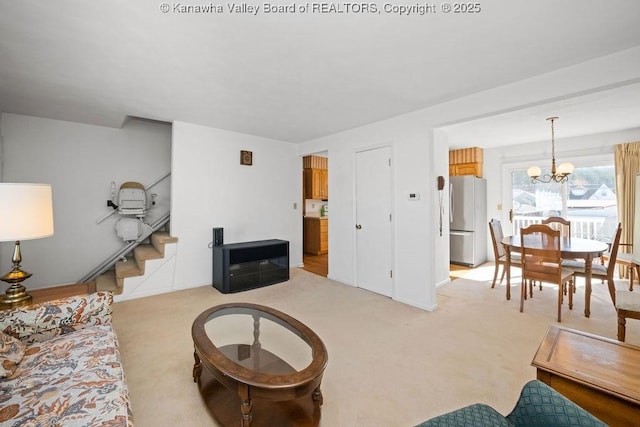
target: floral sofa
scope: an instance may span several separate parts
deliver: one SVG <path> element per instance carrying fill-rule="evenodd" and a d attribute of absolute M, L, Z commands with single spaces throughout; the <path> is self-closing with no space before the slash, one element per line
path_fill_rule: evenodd
<path fill-rule="evenodd" d="M 114 296 L 109 292 L 99 292 L 84 296 L 76 296 L 0 312 L 0 426 L 101 426 L 106 427 L 133 426 L 130 404 L 120 357 L 117 338 L 111 324 L 111 306 Z"/>

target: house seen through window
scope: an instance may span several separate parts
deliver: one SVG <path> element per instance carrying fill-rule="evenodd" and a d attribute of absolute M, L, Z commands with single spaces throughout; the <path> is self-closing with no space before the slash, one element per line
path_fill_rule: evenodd
<path fill-rule="evenodd" d="M 577 167 L 566 182 L 561 184 L 555 183 L 544 184 L 532 182 L 526 171 L 513 171 L 512 176 L 513 224 L 515 234 L 519 234 L 519 229 L 534 223 L 539 223 L 544 218 L 551 216 L 562 216 L 570 220 L 572 236 L 605 241 L 610 241 L 617 226 L 617 214 L 615 180 L 615 169 L 612 164 L 603 166 Z M 542 174 L 550 174 L 549 169 Z"/>

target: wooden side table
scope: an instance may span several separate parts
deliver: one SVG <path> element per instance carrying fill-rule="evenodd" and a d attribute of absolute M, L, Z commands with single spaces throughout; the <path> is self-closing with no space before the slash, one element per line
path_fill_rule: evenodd
<path fill-rule="evenodd" d="M 640 347 L 584 332 L 552 325 L 540 345 L 532 362 L 537 369 L 537 379 L 544 382 L 607 424 L 614 426 L 637 426 L 640 419 Z"/>
<path fill-rule="evenodd" d="M 52 287 L 29 290 L 27 286 L 27 291 L 32 297 L 31 305 L 66 297 L 78 295 L 87 295 L 96 292 L 96 285 L 95 280 L 91 282 L 56 286 Z M 15 308 L 13 307 L 0 307 L 0 310 Z"/>

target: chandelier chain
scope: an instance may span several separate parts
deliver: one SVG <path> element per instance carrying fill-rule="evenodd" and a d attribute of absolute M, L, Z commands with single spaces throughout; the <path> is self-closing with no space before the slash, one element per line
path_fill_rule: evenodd
<path fill-rule="evenodd" d="M 553 118 L 550 118 L 551 122 L 551 127 L 552 145 L 552 158 L 555 159 L 555 140 L 554 123 L 555 117 L 551 117 Z"/>
<path fill-rule="evenodd" d="M 551 124 L 551 134 L 552 154 L 552 158 L 551 173 L 553 178 L 555 178 L 556 170 L 555 148 L 555 139 L 554 122 L 557 117 L 550 117 L 546 120 L 550 120 Z"/>

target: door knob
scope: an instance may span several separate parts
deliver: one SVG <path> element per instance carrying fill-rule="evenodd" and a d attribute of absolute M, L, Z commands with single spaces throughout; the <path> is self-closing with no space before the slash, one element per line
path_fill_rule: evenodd
<path fill-rule="evenodd" d="M 363 227 L 359 224 L 357 224 L 356 223 L 355 228 L 359 230 L 360 229 Z"/>

